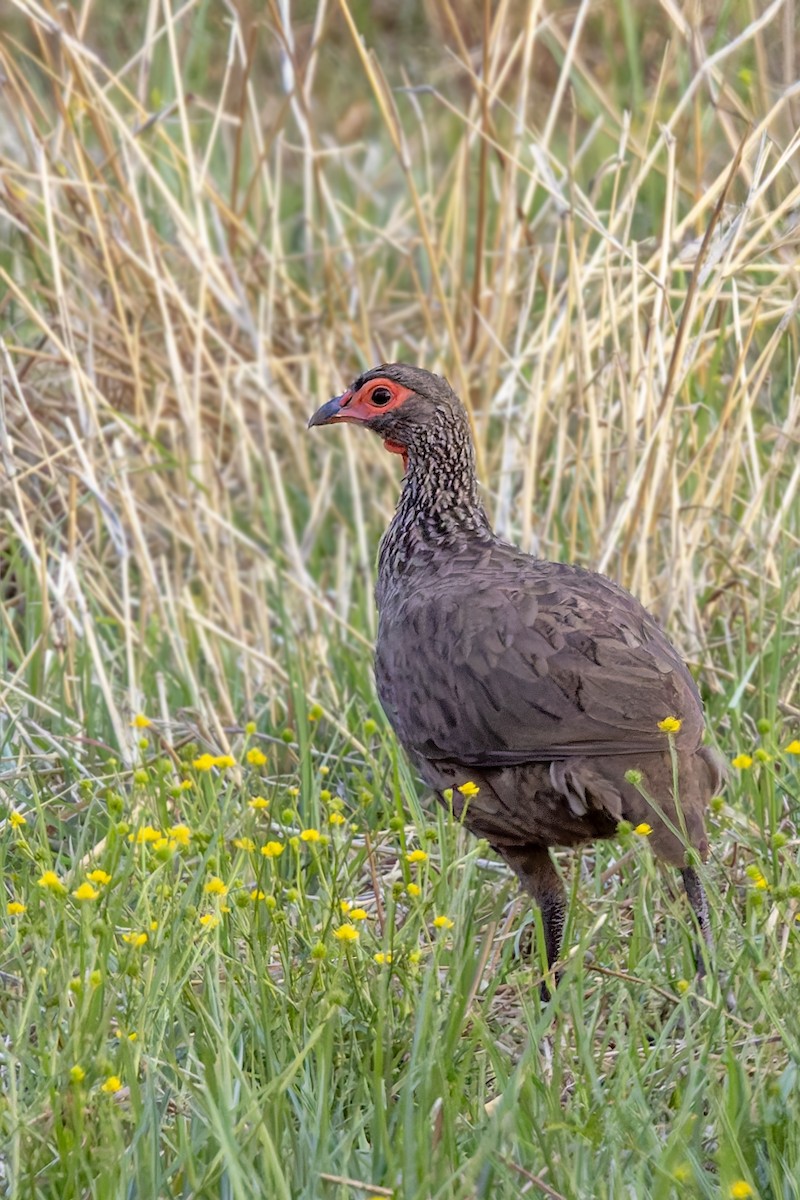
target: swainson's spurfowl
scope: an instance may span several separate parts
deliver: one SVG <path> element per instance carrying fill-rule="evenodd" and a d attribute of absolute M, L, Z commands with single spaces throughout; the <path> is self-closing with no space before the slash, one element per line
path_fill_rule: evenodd
<path fill-rule="evenodd" d="M 311 417 L 308 427 L 346 422 L 362 424 L 379 435 L 389 451 L 402 455 L 406 470 L 396 512 L 380 545 L 376 594 L 379 618 L 375 665 L 378 695 L 396 735 L 426 783 L 440 795 L 452 788 L 453 811 L 504 858 L 541 908 L 548 966 L 558 959 L 565 916 L 565 894 L 548 849 L 613 837 L 621 820 L 652 826 L 650 844 L 658 857 L 679 868 L 703 939 L 711 943 L 706 895 L 694 865 L 687 865 L 687 847 L 707 858 L 704 809 L 722 780 L 714 753 L 702 744 L 704 717 L 698 690 L 684 662 L 654 619 L 633 596 L 605 576 L 571 565 L 540 560 L 501 540 L 493 531 L 479 495 L 470 427 L 464 407 L 445 379 L 408 364 L 392 363 L 367 371 L 342 395 L 329 400 Z M 674 738 L 679 803 L 675 799 L 669 738 L 658 726 L 668 716 L 681 720 Z M 456 789 L 469 781 L 480 789 L 467 799 Z M 637 787 L 625 777 L 630 770 L 642 773 Z"/>

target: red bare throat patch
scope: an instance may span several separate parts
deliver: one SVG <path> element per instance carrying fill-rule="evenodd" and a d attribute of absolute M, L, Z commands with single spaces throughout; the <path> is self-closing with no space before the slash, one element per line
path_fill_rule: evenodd
<path fill-rule="evenodd" d="M 386 450 L 393 454 L 401 455 L 403 460 L 404 467 L 407 471 L 408 465 L 408 451 L 407 447 L 398 442 L 388 439 L 384 439 L 384 446 Z"/>

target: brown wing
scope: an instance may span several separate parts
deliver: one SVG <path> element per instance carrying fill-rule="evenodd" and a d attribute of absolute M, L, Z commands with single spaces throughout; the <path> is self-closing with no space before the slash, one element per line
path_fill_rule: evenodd
<path fill-rule="evenodd" d="M 417 591 L 406 584 L 402 600 L 382 613 L 376 657 L 376 675 L 380 699 L 400 739 L 413 755 L 432 761 L 442 759 L 486 767 L 599 755 L 626 755 L 663 750 L 666 743 L 657 723 L 668 715 L 684 721 L 678 744 L 694 750 L 703 735 L 703 712 L 695 685 L 680 656 L 638 601 L 604 577 L 560 564 L 542 563 L 502 549 L 476 563 L 460 562 Z"/>

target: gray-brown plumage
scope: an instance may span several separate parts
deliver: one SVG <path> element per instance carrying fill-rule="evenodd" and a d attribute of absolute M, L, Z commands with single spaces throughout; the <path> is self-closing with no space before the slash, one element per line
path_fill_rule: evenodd
<path fill-rule="evenodd" d="M 687 846 L 707 857 L 703 810 L 722 780 L 714 754 L 701 744 L 705 721 L 697 688 L 680 656 L 642 604 L 606 577 L 574 566 L 539 560 L 500 540 L 492 531 L 478 493 L 472 441 L 464 407 L 443 378 L 398 362 L 374 368 L 313 414 L 309 426 L 345 421 L 362 423 L 380 435 L 389 450 L 403 455 L 406 471 L 397 511 L 381 543 L 376 594 L 379 616 L 375 669 L 378 695 L 398 738 L 425 781 L 440 794 L 454 787 L 452 806 L 473 833 L 483 837 L 503 856 L 541 908 L 549 967 L 558 959 L 565 915 L 564 890 L 549 853 L 550 846 L 571 846 L 614 835 L 620 820 L 652 825 L 651 845 L 657 856 L 679 868 L 704 941 L 711 942 L 706 898 L 696 869 L 686 865 Z M 667 738 L 657 724 L 670 715 L 682 721 L 676 740 L 679 805 L 673 797 L 673 766 Z M 625 776 L 630 769 L 641 771 L 641 788 L 653 801 L 652 806 Z M 466 802 L 456 788 L 470 780 L 481 790 Z"/>

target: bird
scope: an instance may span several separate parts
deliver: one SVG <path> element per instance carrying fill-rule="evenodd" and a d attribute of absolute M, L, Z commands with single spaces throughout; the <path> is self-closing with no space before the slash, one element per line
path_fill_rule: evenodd
<path fill-rule="evenodd" d="M 309 427 L 349 423 L 366 426 L 403 460 L 404 475 L 396 510 L 379 546 L 375 595 L 378 613 L 374 666 L 377 695 L 397 738 L 424 782 L 472 833 L 486 840 L 505 861 L 540 909 L 547 967 L 540 994 L 546 1000 L 561 950 L 567 907 L 565 889 L 550 852 L 553 848 L 578 846 L 614 837 L 623 820 L 642 828 L 656 857 L 679 870 L 696 922 L 694 954 L 700 977 L 713 943 L 708 903 L 698 866 L 710 853 L 703 813 L 723 781 L 722 759 L 704 742 L 705 720 L 700 693 L 683 659 L 654 618 L 632 594 L 602 574 L 575 565 L 536 558 L 497 536 L 480 497 L 470 423 L 464 406 L 445 378 L 408 363 L 394 362 L 368 369 L 343 393 L 324 403 L 308 420 Z"/>

